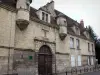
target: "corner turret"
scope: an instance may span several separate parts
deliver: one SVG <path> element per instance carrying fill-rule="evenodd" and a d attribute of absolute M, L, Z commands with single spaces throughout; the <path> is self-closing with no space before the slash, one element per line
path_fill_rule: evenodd
<path fill-rule="evenodd" d="M 29 26 L 29 21 L 30 13 L 29 15 L 30 9 L 30 5 L 32 1 L 33 0 L 17 0 L 16 9 L 17 7 L 17 16 L 16 23 L 18 27 L 22 30 L 25 30 L 23 29 L 27 28 L 28 24 Z"/>
<path fill-rule="evenodd" d="M 58 24 L 60 28 L 59 31 L 59 35 L 61 40 L 64 40 L 67 35 L 67 22 L 66 18 L 63 14 L 59 14 L 59 16 L 57 18 L 57 24 Z"/>

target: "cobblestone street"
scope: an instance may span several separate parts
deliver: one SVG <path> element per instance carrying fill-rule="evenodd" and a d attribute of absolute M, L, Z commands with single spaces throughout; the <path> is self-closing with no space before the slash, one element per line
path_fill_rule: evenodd
<path fill-rule="evenodd" d="M 84 75 L 100 75 L 100 71 L 96 72 L 94 72 L 83 74 Z"/>

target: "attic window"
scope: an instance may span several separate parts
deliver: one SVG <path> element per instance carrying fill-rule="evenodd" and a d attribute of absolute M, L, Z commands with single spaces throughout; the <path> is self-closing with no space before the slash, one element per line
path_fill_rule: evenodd
<path fill-rule="evenodd" d="M 76 27 L 76 34 L 79 35 L 80 35 L 80 31 L 78 27 Z"/>
<path fill-rule="evenodd" d="M 42 20 L 46 22 L 48 22 L 49 15 L 47 13 L 43 12 L 42 13 Z"/>
<path fill-rule="evenodd" d="M 86 32 L 86 37 L 89 38 L 89 34 L 90 33 Z"/>
<path fill-rule="evenodd" d="M 46 14 L 46 20 L 48 23 L 48 14 Z"/>
<path fill-rule="evenodd" d="M 46 13 L 42 12 L 42 20 L 44 20 L 45 14 Z"/>
<path fill-rule="evenodd" d="M 64 21 L 64 25 L 66 25 L 66 21 Z"/>

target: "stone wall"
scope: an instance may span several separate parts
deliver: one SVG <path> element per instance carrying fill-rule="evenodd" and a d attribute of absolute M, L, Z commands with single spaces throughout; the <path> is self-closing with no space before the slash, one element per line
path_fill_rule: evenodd
<path fill-rule="evenodd" d="M 70 60 L 70 55 L 72 55 L 72 54 L 77 56 L 78 55 L 92 55 L 92 51 L 90 52 L 88 52 L 87 42 L 88 43 L 94 44 L 93 42 L 76 37 L 69 34 L 66 36 L 65 40 L 61 41 L 59 37 L 59 33 L 58 29 L 53 28 L 46 25 L 41 24 L 34 21 L 30 20 L 30 23 L 26 29 L 22 31 L 18 28 L 15 22 L 16 18 L 16 13 L 14 12 L 12 12 L 2 8 L 0 8 L 0 64 L 1 74 L 4 70 L 7 74 L 7 68 L 9 65 L 9 69 L 11 72 L 12 68 L 14 72 L 18 72 L 20 74 L 18 75 L 22 75 L 22 73 L 26 72 L 27 75 L 31 74 L 30 75 L 34 74 L 38 75 L 38 60 L 37 62 L 38 57 L 37 53 L 38 53 L 40 47 L 44 45 L 48 45 L 51 49 L 52 50 L 53 60 L 52 58 L 53 63 L 52 67 L 53 73 L 57 72 L 66 71 L 67 67 L 71 67 Z M 73 43 L 75 43 L 74 46 L 75 47 L 74 49 L 70 49 L 70 37 L 73 37 L 75 41 L 78 39 L 80 40 L 80 50 L 79 52 L 76 48 L 76 42 Z M 8 64 L 8 59 L 9 59 L 9 63 Z M 8 57 L 9 55 L 9 58 Z M 31 59 L 33 60 L 30 60 Z"/>
<path fill-rule="evenodd" d="M 29 50 L 27 51 L 19 50 L 15 50 L 14 52 L 14 56 L 13 69 L 15 73 L 18 73 L 18 75 L 25 75 L 23 74 L 28 75 L 34 75 L 35 71 L 35 61 L 36 57 L 35 59 L 36 55 L 35 57 L 35 52 Z"/>
<path fill-rule="evenodd" d="M 12 69 L 13 58 L 12 60 L 13 56 L 13 55 L 14 47 L 13 49 L 14 45 L 15 31 L 15 18 L 16 20 L 15 14 L 16 16 L 15 12 L 9 11 L 1 7 L 0 8 L 0 72 L 1 74 L 5 74 L 8 73 L 8 69 L 10 72 Z"/>
<path fill-rule="evenodd" d="M 65 54 L 67 55 L 60 54 L 56 54 L 56 73 L 65 72 L 66 72 L 68 66 L 69 68 L 70 65 L 70 61 L 69 63 L 70 58 L 69 60 L 69 55 Z"/>

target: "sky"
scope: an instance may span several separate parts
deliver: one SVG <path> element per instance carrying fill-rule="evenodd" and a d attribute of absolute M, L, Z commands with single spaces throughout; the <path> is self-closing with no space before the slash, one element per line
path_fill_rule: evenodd
<path fill-rule="evenodd" d="M 100 0 L 53 0 L 55 3 L 55 9 L 56 9 L 62 12 L 73 19 L 78 21 L 79 23 L 83 18 L 84 22 L 85 27 L 86 26 L 90 25 L 93 29 L 99 38 L 100 36 L 100 28 L 99 30 L 100 26 Z M 50 0 L 33 0 L 32 4 L 30 5 L 33 7 L 37 9 L 42 6 L 46 4 L 46 3 L 52 1 Z"/>

